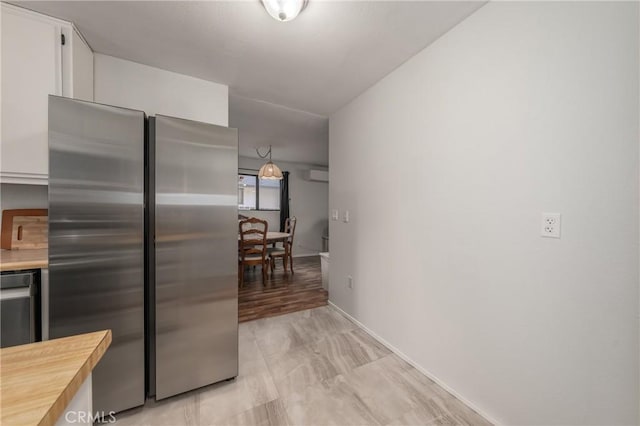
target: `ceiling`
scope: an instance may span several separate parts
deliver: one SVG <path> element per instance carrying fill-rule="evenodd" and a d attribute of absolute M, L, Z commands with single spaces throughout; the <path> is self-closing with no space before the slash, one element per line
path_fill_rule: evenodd
<path fill-rule="evenodd" d="M 265 154 L 267 146 L 272 145 L 272 156 L 274 160 L 287 161 L 328 166 L 328 121 L 326 117 L 256 100 L 235 95 L 230 95 L 229 102 L 229 126 L 239 128 L 239 156 L 257 157 L 255 148 L 262 148 L 261 153 Z"/>
<path fill-rule="evenodd" d="M 232 93 L 322 115 L 329 115 L 379 80 L 481 6 L 482 2 L 446 1 L 334 1 L 312 0 L 296 20 L 284 23 L 272 19 L 257 0 L 245 1 L 28 1 L 16 3 L 75 23 L 94 51 L 228 85 Z"/>
<path fill-rule="evenodd" d="M 257 0 L 224 1 L 16 1 L 12 3 L 75 23 L 94 51 L 227 85 L 230 89 L 230 125 L 240 128 L 241 153 L 249 154 L 255 145 L 287 146 L 287 160 L 326 164 L 328 139 L 325 120 L 318 116 L 329 116 L 484 4 L 478 1 L 340 1 L 312 0 L 296 20 L 284 23 L 272 19 Z M 302 149 L 314 151 L 312 155 L 305 154 Z"/>

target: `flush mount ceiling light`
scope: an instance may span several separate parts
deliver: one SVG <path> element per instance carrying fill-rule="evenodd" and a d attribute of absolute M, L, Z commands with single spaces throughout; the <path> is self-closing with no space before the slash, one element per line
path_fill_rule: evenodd
<path fill-rule="evenodd" d="M 279 21 L 284 22 L 292 20 L 297 17 L 300 12 L 307 6 L 308 0 L 261 0 L 262 4 L 271 17 Z"/>
<path fill-rule="evenodd" d="M 256 150 L 259 157 L 263 159 L 269 156 L 269 161 L 262 166 L 259 171 L 258 176 L 259 179 L 275 180 L 279 180 L 283 179 L 283 174 L 279 167 L 272 162 L 271 157 L 271 153 L 272 149 L 270 144 L 268 152 L 262 155 L 257 147 Z"/>

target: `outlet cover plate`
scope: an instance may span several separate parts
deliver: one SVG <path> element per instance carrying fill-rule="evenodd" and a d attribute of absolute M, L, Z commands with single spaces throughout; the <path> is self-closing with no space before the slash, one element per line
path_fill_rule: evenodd
<path fill-rule="evenodd" d="M 554 238 L 558 239 L 561 238 L 561 213 L 542 213 L 541 224 L 541 236 L 547 238 Z"/>

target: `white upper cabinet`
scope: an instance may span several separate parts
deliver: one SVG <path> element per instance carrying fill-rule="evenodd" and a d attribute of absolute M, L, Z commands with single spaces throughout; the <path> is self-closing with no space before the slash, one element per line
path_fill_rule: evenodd
<path fill-rule="evenodd" d="M 26 14 L 15 8 L 2 4 L 1 29 L 2 40 L 1 47 L 1 85 L 2 89 L 1 104 L 1 173 L 2 181 L 19 181 L 16 183 L 45 183 L 48 172 L 47 125 L 48 103 L 47 94 L 62 95 L 61 30 L 59 23 L 31 14 Z"/>
<path fill-rule="evenodd" d="M 73 90 L 72 97 L 76 99 L 94 101 L 94 68 L 93 53 L 79 33 L 74 29 L 72 33 L 72 85 Z"/>
<path fill-rule="evenodd" d="M 77 34 L 71 24 L 1 2 L 1 67 L 0 182 L 10 183 L 48 184 L 48 94 L 72 97 L 93 101 L 93 54 L 82 38 Z"/>

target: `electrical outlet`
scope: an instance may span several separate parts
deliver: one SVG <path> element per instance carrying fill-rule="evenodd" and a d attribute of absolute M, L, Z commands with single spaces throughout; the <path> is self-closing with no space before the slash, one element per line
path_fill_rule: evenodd
<path fill-rule="evenodd" d="M 542 213 L 541 232 L 541 237 L 554 238 L 561 238 L 561 214 L 557 213 Z"/>
<path fill-rule="evenodd" d="M 335 209 L 333 209 L 331 215 L 333 221 L 337 221 L 339 218 L 339 210 Z"/>
<path fill-rule="evenodd" d="M 348 277 L 347 275 L 347 286 L 349 289 L 353 289 L 353 277 L 349 275 Z"/>

